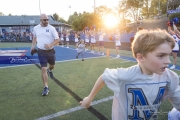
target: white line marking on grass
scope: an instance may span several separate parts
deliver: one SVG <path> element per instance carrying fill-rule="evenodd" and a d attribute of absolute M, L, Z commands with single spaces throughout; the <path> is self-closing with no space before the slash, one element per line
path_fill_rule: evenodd
<path fill-rule="evenodd" d="M 119 59 L 115 57 L 112 58 L 108 60 L 114 60 Z"/>
<path fill-rule="evenodd" d="M 12 66 L 0 67 L 0 70 L 2 68 L 6 68 L 17 67 L 28 66 L 33 65 L 35 64 L 27 64 L 25 65 L 16 65 Z M 81 60 L 79 59 L 70 59 L 72 60 L 68 60 L 56 61 L 56 63 L 61 62 L 74 61 Z M 98 56 L 100 57 L 95 57 L 83 58 L 86 59 L 93 59 L 105 57 L 106 56 Z"/>
<path fill-rule="evenodd" d="M 131 62 L 137 62 L 137 61 L 125 59 L 123 58 L 118 58 L 124 60 Z"/>
<path fill-rule="evenodd" d="M 82 58 L 79 58 L 77 59 L 66 60 L 60 61 L 55 61 L 58 62 L 56 63 L 61 62 L 74 61 L 82 60 L 80 59 Z M 98 56 L 100 57 L 95 57 L 83 58 L 86 59 L 91 59 L 102 58 L 106 56 Z"/>
<path fill-rule="evenodd" d="M 130 61 L 122 61 L 124 62 L 119 62 L 121 63 L 132 62 Z"/>
<path fill-rule="evenodd" d="M 83 109 L 85 108 L 81 106 L 76 106 L 78 107 L 71 108 L 63 111 L 57 112 L 57 113 L 42 117 L 37 119 L 38 120 L 46 120 L 54 118 L 60 116 L 70 113 Z M 100 100 L 94 101 L 91 103 L 91 106 L 104 102 L 108 101 L 113 99 L 113 96 L 111 96 Z"/>

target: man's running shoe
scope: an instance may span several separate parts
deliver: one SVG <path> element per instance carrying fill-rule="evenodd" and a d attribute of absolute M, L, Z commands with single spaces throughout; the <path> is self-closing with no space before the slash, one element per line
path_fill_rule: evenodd
<path fill-rule="evenodd" d="M 42 93 L 42 96 L 47 96 L 49 92 L 49 91 L 48 87 L 44 87 L 44 89 Z"/>

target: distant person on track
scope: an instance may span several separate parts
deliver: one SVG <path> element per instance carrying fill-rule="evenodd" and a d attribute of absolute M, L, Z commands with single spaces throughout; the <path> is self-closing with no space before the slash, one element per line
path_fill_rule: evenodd
<path fill-rule="evenodd" d="M 85 48 L 85 44 L 84 40 L 80 40 L 78 44 L 77 54 L 76 58 L 78 58 L 79 55 L 82 54 L 82 61 L 84 61 L 84 56 Z"/>

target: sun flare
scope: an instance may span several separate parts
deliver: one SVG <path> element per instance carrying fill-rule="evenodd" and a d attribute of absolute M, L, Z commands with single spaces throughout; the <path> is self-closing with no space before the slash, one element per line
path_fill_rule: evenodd
<path fill-rule="evenodd" d="M 117 26 L 118 22 L 118 20 L 115 15 L 111 14 L 106 14 L 108 15 L 104 16 L 103 20 L 104 18 L 104 22 L 105 26 L 111 28 Z"/>

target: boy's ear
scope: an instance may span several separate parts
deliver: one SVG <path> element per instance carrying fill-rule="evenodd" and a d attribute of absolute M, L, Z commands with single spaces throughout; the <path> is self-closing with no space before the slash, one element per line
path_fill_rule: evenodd
<path fill-rule="evenodd" d="M 144 56 L 143 54 L 139 53 L 137 53 L 136 58 L 138 61 L 143 62 L 145 61 Z"/>

